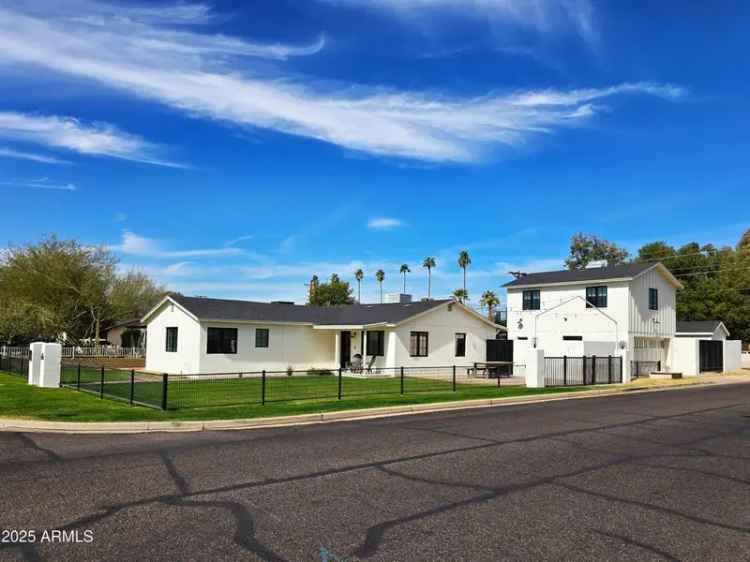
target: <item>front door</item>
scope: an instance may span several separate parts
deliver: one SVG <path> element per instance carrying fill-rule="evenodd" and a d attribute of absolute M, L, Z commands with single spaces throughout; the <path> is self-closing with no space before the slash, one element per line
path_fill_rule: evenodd
<path fill-rule="evenodd" d="M 351 360 L 351 331 L 341 331 L 340 360 L 340 367 L 343 369 L 348 368 Z"/>

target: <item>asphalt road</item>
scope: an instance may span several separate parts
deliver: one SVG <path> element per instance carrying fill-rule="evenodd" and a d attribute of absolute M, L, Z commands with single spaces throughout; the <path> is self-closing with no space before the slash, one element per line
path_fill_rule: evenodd
<path fill-rule="evenodd" d="M 114 436 L 72 436 L 0 433 L 0 528 L 36 530 L 38 542 L 24 546 L 0 544 L 1 560 L 376 560 L 380 561 L 493 560 L 750 560 L 750 383 L 731 386 L 676 391 L 291 428 L 232 432 Z M 38 540 L 46 529 L 92 533 L 92 542 L 58 544 Z"/>

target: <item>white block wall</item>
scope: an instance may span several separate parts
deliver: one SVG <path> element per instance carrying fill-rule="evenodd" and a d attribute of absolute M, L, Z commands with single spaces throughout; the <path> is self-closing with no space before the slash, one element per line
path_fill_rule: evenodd
<path fill-rule="evenodd" d="M 673 338 L 672 343 L 671 365 L 670 367 L 673 372 L 679 372 L 686 376 L 698 376 L 700 367 L 699 358 L 699 339 L 695 338 Z"/>
<path fill-rule="evenodd" d="M 728 372 L 737 371 L 742 368 L 741 349 L 741 341 L 737 340 L 724 340 L 724 372 Z"/>

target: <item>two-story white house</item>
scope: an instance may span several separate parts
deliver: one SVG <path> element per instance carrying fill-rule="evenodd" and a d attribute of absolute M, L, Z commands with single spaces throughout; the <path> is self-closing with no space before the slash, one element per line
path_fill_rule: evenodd
<path fill-rule="evenodd" d="M 598 265 L 579 270 L 568 270 L 527 274 L 504 285 L 507 290 L 508 316 L 508 338 L 514 340 L 514 362 L 521 372 L 529 350 L 535 348 L 544 350 L 546 356 L 614 356 L 626 353 L 631 362 L 653 363 L 653 369 L 669 370 L 672 360 L 673 342 L 676 331 L 676 291 L 683 286 L 662 263 L 630 263 L 611 267 Z"/>

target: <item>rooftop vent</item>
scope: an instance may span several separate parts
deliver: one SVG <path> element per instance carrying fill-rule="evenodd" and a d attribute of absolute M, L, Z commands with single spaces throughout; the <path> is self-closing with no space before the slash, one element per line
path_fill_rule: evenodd
<path fill-rule="evenodd" d="M 395 293 L 387 294 L 385 298 L 385 303 L 392 303 L 407 304 L 412 302 L 412 294 Z"/>
<path fill-rule="evenodd" d="M 586 265 L 586 269 L 590 269 L 601 268 L 607 267 L 608 263 L 606 260 L 595 260 L 590 262 Z"/>

